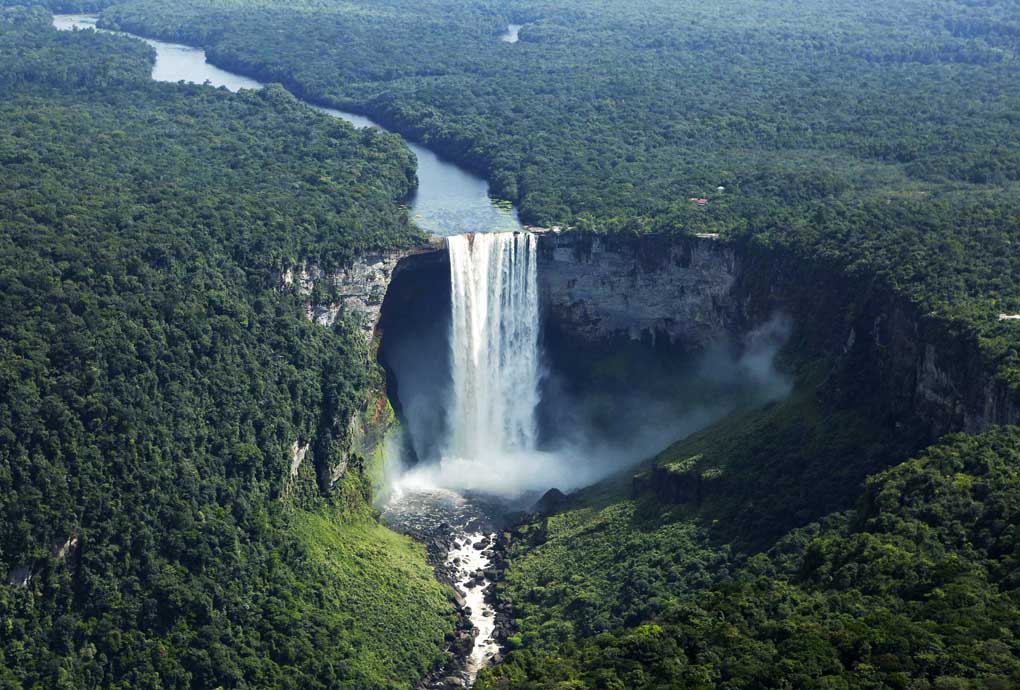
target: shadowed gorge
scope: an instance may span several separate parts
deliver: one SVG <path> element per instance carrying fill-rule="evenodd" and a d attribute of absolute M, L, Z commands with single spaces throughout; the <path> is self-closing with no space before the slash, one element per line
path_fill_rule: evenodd
<path fill-rule="evenodd" d="M 716 329 L 688 342 L 656 329 L 674 318 L 673 302 L 659 302 L 646 308 L 647 322 L 635 315 L 597 336 L 556 307 L 568 295 L 543 272 L 565 273 L 545 259 L 553 243 L 583 247 L 589 238 L 580 235 L 566 239 L 518 234 L 451 237 L 446 249 L 411 255 L 398 264 L 381 310 L 379 359 L 388 373 L 388 391 L 404 427 L 405 462 L 431 484 L 514 494 L 553 487 L 576 488 L 628 464 L 633 464 L 737 407 L 786 396 L 790 383 L 774 367 L 774 358 L 791 333 L 790 318 L 778 314 L 744 333 L 741 324 L 718 321 Z M 693 309 L 712 310 L 716 303 L 701 288 L 718 281 L 714 264 L 691 277 Z M 612 301 L 626 292 L 588 296 L 588 316 L 599 320 L 601 311 L 618 320 Z M 651 270 L 640 278 L 654 292 L 654 283 L 674 277 Z"/>

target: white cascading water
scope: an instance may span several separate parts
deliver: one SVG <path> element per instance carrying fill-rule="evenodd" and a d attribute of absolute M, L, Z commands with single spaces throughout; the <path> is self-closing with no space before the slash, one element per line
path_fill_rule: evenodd
<path fill-rule="evenodd" d="M 535 409 L 539 401 L 540 364 L 539 349 L 539 315 L 535 237 L 529 233 L 481 233 L 448 237 L 447 241 L 451 266 L 451 292 L 452 322 L 451 331 L 452 391 L 447 456 L 477 461 L 488 457 L 533 452 L 536 441 Z"/>

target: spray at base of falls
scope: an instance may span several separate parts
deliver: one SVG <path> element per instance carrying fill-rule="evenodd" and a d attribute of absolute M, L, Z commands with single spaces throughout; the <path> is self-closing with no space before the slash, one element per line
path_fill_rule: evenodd
<path fill-rule="evenodd" d="M 536 409 L 539 403 L 542 373 L 536 237 L 529 233 L 481 233 L 447 237 L 450 262 L 451 318 L 450 336 L 451 386 L 448 408 L 446 437 L 440 462 L 417 467 L 405 479 L 405 483 L 505 493 L 531 488 L 527 479 L 548 463 L 549 455 L 536 450 L 537 436 Z"/>

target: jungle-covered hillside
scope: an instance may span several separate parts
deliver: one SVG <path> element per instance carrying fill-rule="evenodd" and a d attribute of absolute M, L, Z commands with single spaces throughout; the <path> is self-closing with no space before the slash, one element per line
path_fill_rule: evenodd
<path fill-rule="evenodd" d="M 718 484 L 664 500 L 661 489 L 632 492 L 629 475 L 580 492 L 558 513 L 536 518 L 513 531 L 507 575 L 499 596 L 517 625 L 506 661 L 483 676 L 475 687 L 485 690 L 612 689 L 616 690 L 817 689 L 1003 690 L 1020 684 L 1020 583 L 1017 579 L 1020 437 L 1016 427 L 1002 427 L 977 436 L 951 436 L 914 459 L 868 478 L 861 492 L 859 476 L 841 466 L 872 442 L 859 412 L 829 411 L 800 391 L 785 402 L 738 414 L 668 449 L 643 470 L 679 473 L 695 470 L 703 484 Z M 822 474 L 838 478 L 817 492 L 811 521 L 776 537 L 765 550 L 749 548 L 748 541 L 791 520 Z M 793 455 L 800 468 L 775 469 Z M 798 427 L 803 417 L 820 417 Z"/>
<path fill-rule="evenodd" d="M 413 159 L 398 138 L 352 127 L 308 110 L 279 87 L 243 93 L 149 82 L 152 54 L 142 42 L 91 32 L 57 33 L 44 9 L 11 8 L 0 11 L 0 576 L 0 688 L 408 688 L 439 659 L 444 635 L 453 625 L 451 604 L 425 563 L 423 548 L 378 526 L 369 507 L 371 460 L 352 454 L 345 430 L 380 382 L 359 331 L 341 324 L 330 330 L 308 322 L 300 298 L 280 288 L 280 270 L 306 259 L 339 268 L 366 248 L 408 246 L 419 240 L 402 205 L 413 182 Z M 333 486 L 323 485 L 315 466 L 348 460 L 348 472 Z M 298 440 L 311 449 L 292 477 L 292 447 Z"/>
<path fill-rule="evenodd" d="M 451 621 L 446 597 L 425 570 L 420 549 L 377 527 L 366 507 L 371 462 L 356 456 L 338 487 L 322 487 L 312 466 L 345 451 L 342 431 L 378 381 L 361 343 L 342 325 L 330 332 L 307 323 L 297 297 L 279 289 L 279 270 L 309 256 L 326 267 L 345 265 L 362 249 L 409 245 L 419 239 L 400 206 L 413 183 L 411 158 L 397 139 L 313 116 L 280 88 L 243 94 L 146 82 L 150 57 L 144 46 L 93 33 L 56 35 L 45 11 L 0 0 L 0 182 L 2 331 L 0 341 L 0 558 L 13 583 L 0 587 L 0 687 L 406 687 L 434 662 Z M 904 297 L 947 335 L 978 342 L 981 363 L 1019 392 L 1020 308 L 1020 61 L 1020 16 L 1014 0 L 705 0 L 279 0 L 42 0 L 47 9 L 101 11 L 101 25 L 203 46 L 215 64 L 285 86 L 292 94 L 365 114 L 483 174 L 529 223 L 620 233 L 712 233 L 725 242 L 858 277 Z M 504 664 L 481 675 L 482 690 L 740 688 L 991 690 L 1020 686 L 1020 595 L 1016 575 L 1020 440 L 1015 426 L 949 438 L 921 452 L 911 431 L 875 418 L 869 400 L 826 397 L 824 364 L 784 352 L 797 381 L 790 398 L 736 413 L 632 471 L 574 495 L 561 509 L 522 523 L 512 533 L 499 600 L 515 625 Z M 292 443 L 313 440 L 313 460 L 289 480 Z M 517 44 L 499 39 L 509 22 L 523 25 Z"/>

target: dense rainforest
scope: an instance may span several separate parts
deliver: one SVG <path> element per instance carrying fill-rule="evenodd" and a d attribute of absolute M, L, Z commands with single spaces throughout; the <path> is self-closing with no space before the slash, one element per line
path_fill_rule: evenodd
<path fill-rule="evenodd" d="M 91 32 L 57 33 L 42 9 L 9 8 L 0 13 L 0 507 L 0 688 L 408 688 L 437 661 L 454 616 L 447 593 L 434 579 L 420 546 L 377 525 L 370 506 L 372 462 L 352 452 L 346 430 L 381 383 L 358 328 L 323 328 L 306 320 L 302 299 L 280 287 L 280 270 L 306 259 L 340 268 L 365 248 L 409 246 L 420 240 L 402 205 L 414 180 L 413 159 L 399 139 L 315 114 L 278 87 L 244 93 L 150 82 L 151 49 L 137 41 Z M 311 447 L 303 464 L 292 473 L 292 448 L 298 441 Z M 344 461 L 348 471 L 332 486 L 321 469 Z"/>
<path fill-rule="evenodd" d="M 414 545 L 378 527 L 367 508 L 372 461 L 355 457 L 339 486 L 324 486 L 315 468 L 343 451 L 342 430 L 379 383 L 352 331 L 313 328 L 294 295 L 278 290 L 279 270 L 307 258 L 342 267 L 361 249 L 409 245 L 418 239 L 399 206 L 412 182 L 411 159 L 395 139 L 313 117 L 276 86 L 259 95 L 144 83 L 150 59 L 144 46 L 94 34 L 56 35 L 28 0 L 4 0 L 0 32 L 0 207 L 4 224 L 0 511 L 0 561 L 13 578 L 0 591 L 0 687 L 404 687 L 435 663 L 452 614 Z M 1020 314 L 1017 5 L 1009 0 L 782 1 L 374 0 L 370 2 L 211 0 L 42 0 L 48 9 L 101 11 L 101 25 L 203 46 L 216 64 L 282 85 L 304 98 L 366 114 L 484 174 L 527 222 L 619 233 L 712 233 L 729 242 L 874 279 L 955 334 L 978 341 L 984 366 L 1020 390 L 1020 321 L 999 317 Z M 1015 427 L 950 438 L 917 453 L 918 436 L 876 418 L 868 400 L 827 400 L 827 363 L 783 353 L 797 385 L 788 399 L 735 413 L 639 467 L 576 494 L 551 514 L 536 516 L 512 529 L 499 600 L 516 625 L 503 664 L 480 675 L 480 689 L 883 688 L 987 690 L 1020 686 L 1020 585 L 1017 581 L 1020 438 Z M 314 458 L 288 479 L 292 443 L 312 440 Z M 523 24 L 517 44 L 498 40 L 509 22 Z"/>
<path fill-rule="evenodd" d="M 502 598 L 512 601 L 520 630 L 509 642 L 517 650 L 479 681 L 477 688 L 731 689 L 796 688 L 1006 689 L 1020 684 L 1020 581 L 1017 577 L 1020 431 L 1006 426 L 977 436 L 952 436 L 915 459 L 872 477 L 853 510 L 828 514 L 783 536 L 769 549 L 745 559 L 711 540 L 709 522 L 691 521 L 691 511 L 718 516 L 711 507 L 664 503 L 647 495 L 623 500 L 607 498 L 606 488 L 581 493 L 564 512 L 529 524 L 515 533 L 512 563 Z M 744 426 L 726 423 L 671 448 L 658 460 L 669 465 L 683 464 L 694 450 L 726 472 L 734 460 L 731 437 Z M 759 432 L 770 420 L 742 418 Z M 783 448 L 758 449 L 757 463 Z"/>
<path fill-rule="evenodd" d="M 539 0 L 379 0 L 366 4 L 294 0 L 269 4 L 238 0 L 126 1 L 105 8 L 101 24 L 204 46 L 213 62 L 281 84 L 298 95 L 363 113 L 487 175 L 499 195 L 516 202 L 525 222 L 615 232 L 705 232 L 782 247 L 809 260 L 834 260 L 848 268 L 876 274 L 931 313 L 960 323 L 982 341 L 990 363 L 1015 387 L 1020 387 L 1019 321 L 1001 321 L 998 315 L 1020 313 L 1018 252 L 1020 155 L 1015 145 L 1020 94 L 1015 88 L 1017 19 L 1012 1 L 911 0 L 894 4 L 822 0 L 724 2 Z M 498 36 L 510 21 L 522 24 L 519 43 L 503 43 Z"/>

